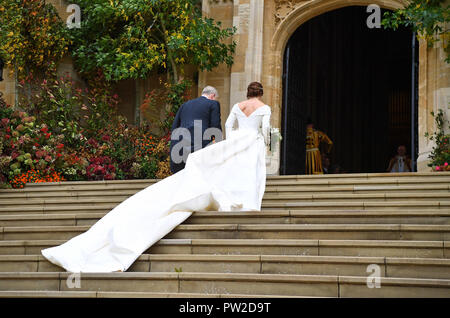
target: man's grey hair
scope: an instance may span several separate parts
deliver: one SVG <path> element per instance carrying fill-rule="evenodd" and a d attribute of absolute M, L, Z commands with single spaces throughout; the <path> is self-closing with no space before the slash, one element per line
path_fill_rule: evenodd
<path fill-rule="evenodd" d="M 217 99 L 219 96 L 217 89 L 211 86 L 207 86 L 203 89 L 202 94 L 203 95 L 209 95 L 214 94 Z"/>

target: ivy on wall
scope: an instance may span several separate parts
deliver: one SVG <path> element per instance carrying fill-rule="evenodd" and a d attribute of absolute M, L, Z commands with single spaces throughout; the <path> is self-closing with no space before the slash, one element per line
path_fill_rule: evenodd
<path fill-rule="evenodd" d="M 5 66 L 16 71 L 19 79 L 37 72 L 41 72 L 49 76 L 55 72 L 58 61 L 68 52 L 68 47 L 71 42 L 69 36 L 68 30 L 52 4 L 46 4 L 44 0 L 0 0 L 0 58 L 5 62 Z"/>
<path fill-rule="evenodd" d="M 183 72 L 184 65 L 195 65 L 201 70 L 210 70 L 222 63 L 229 65 L 233 64 L 233 55 L 236 44 L 232 41 L 226 41 L 235 33 L 233 28 L 222 28 L 220 23 L 203 17 L 197 0 L 100 0 L 96 1 L 86 0 L 72 0 L 81 7 L 82 13 L 81 29 L 73 29 L 72 34 L 74 41 L 72 51 L 78 70 L 82 73 L 91 73 L 98 69 L 102 70 L 107 80 L 117 81 L 124 79 L 147 78 L 152 71 L 165 71 L 169 74 L 171 83 L 178 83 Z"/>

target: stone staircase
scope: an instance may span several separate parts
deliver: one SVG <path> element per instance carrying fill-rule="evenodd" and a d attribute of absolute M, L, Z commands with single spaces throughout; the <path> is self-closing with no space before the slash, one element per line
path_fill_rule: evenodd
<path fill-rule="evenodd" d="M 81 273 L 80 288 L 66 282 L 77 282 L 72 274 L 46 261 L 40 253 L 41 249 L 58 245 L 86 230 L 121 201 L 156 181 L 148 180 L 28 184 L 23 190 L 0 190 L 0 297 L 272 297 L 276 296 L 337 297 L 450 297 L 450 173 L 412 173 L 408 174 L 361 174 L 314 176 L 273 176 L 268 178 L 261 212 L 198 212 L 139 257 L 127 273 Z M 379 288 L 369 288 L 367 281 L 374 268 L 380 272 Z"/>

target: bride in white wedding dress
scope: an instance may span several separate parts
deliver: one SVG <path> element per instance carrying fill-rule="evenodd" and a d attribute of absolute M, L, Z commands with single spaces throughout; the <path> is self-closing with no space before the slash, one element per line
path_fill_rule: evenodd
<path fill-rule="evenodd" d="M 249 85 L 248 100 L 234 105 L 226 122 L 226 139 L 190 154 L 183 170 L 144 189 L 122 202 L 102 218 L 87 231 L 58 246 L 41 250 L 43 256 L 53 263 L 62 267 L 70 272 L 103 272 L 126 271 L 142 253 L 184 221 L 195 211 L 259 211 L 265 189 L 266 175 L 265 155 L 270 133 L 270 108 L 259 100 L 263 93 L 262 84 L 255 82 Z M 239 129 L 232 130 L 236 122 Z"/>

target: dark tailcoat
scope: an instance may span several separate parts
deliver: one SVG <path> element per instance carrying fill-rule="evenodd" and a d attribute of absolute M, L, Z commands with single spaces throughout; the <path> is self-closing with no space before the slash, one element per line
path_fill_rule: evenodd
<path fill-rule="evenodd" d="M 190 147 L 190 153 L 203 148 L 211 142 L 211 138 L 203 138 L 205 130 L 213 127 L 221 130 L 220 103 L 215 101 L 202 96 L 185 103 L 180 107 L 176 115 L 172 126 L 171 153 L 171 171 L 175 173 L 183 169 L 185 165 L 185 159 L 180 163 L 175 163 L 172 159 L 172 149 L 181 141 L 183 137 L 178 137 L 174 136 L 174 130 L 178 128 L 185 128 L 190 132 L 191 140 L 190 145 L 187 145 L 178 152 L 186 159 Z M 196 139 L 194 137 L 194 121 L 197 121 L 197 131 L 201 131 L 201 141 L 196 143 Z M 216 140 L 220 140 L 222 136 L 216 136 Z"/>

